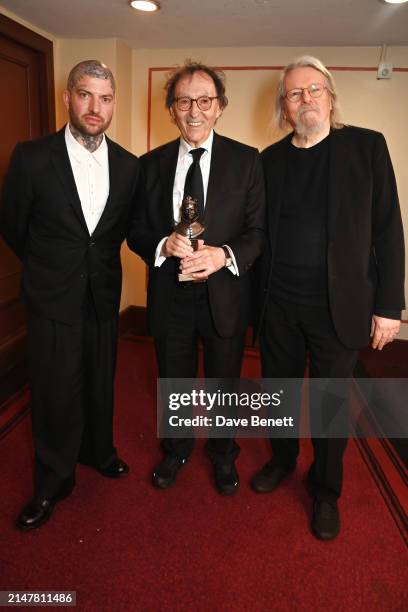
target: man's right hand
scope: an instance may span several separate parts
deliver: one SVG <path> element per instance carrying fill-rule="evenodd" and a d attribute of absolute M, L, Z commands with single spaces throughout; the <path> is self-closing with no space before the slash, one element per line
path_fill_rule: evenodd
<path fill-rule="evenodd" d="M 175 232 L 173 232 L 167 239 L 163 244 L 161 252 L 162 256 L 169 257 L 174 256 L 182 259 L 186 256 L 190 255 L 194 252 L 189 239 Z"/>

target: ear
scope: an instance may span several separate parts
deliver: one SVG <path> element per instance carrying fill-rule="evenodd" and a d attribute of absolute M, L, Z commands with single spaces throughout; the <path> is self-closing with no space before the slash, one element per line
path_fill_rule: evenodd
<path fill-rule="evenodd" d="M 174 124 L 175 121 L 175 117 L 174 112 L 172 106 L 169 108 L 169 112 L 171 120 Z"/>
<path fill-rule="evenodd" d="M 68 90 L 64 90 L 63 95 L 63 100 L 65 105 L 68 111 L 69 107 L 70 97 L 70 93 Z"/>
<path fill-rule="evenodd" d="M 282 117 L 284 121 L 287 121 L 286 103 L 286 99 L 283 99 L 281 105 L 281 111 Z"/>
<path fill-rule="evenodd" d="M 217 104 L 216 121 L 222 114 L 224 109 L 221 107 L 218 101 L 219 100 L 216 100 Z"/>

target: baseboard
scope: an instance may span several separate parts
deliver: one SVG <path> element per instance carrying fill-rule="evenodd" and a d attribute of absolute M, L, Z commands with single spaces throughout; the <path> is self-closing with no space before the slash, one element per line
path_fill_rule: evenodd
<path fill-rule="evenodd" d="M 394 448 L 387 439 L 357 438 L 354 441 L 374 481 L 377 486 L 384 501 L 405 543 L 408 545 L 408 530 L 407 513 L 408 509 L 407 482 L 407 476 L 405 468 L 400 462 L 399 458 L 396 454 Z"/>
<path fill-rule="evenodd" d="M 21 327 L 16 333 L 6 338 L 0 346 L 0 406 L 2 404 L 26 385 L 28 380 L 27 338 L 26 327 Z"/>
<path fill-rule="evenodd" d="M 119 312 L 119 335 L 123 335 L 129 332 L 131 332 L 138 336 L 148 336 L 147 323 L 146 308 L 139 306 L 129 306 Z"/>

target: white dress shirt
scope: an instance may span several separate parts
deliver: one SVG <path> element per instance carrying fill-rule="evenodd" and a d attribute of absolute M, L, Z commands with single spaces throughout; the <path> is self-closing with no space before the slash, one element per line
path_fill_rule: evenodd
<path fill-rule="evenodd" d="M 100 219 L 106 204 L 109 193 L 109 174 L 108 151 L 105 135 L 104 134 L 100 145 L 92 154 L 74 138 L 67 123 L 65 130 L 65 140 L 70 161 L 82 209 L 90 236 L 93 233 Z"/>
<path fill-rule="evenodd" d="M 190 145 L 182 138 L 180 138 L 179 150 L 173 189 L 173 212 L 174 224 L 179 223 L 181 215 L 181 206 L 183 198 L 185 182 L 188 170 L 193 161 L 193 157 L 189 152 L 195 148 Z M 201 156 L 199 162 L 203 180 L 204 198 L 204 209 L 206 204 L 211 162 L 212 149 L 214 133 L 212 129 L 210 135 L 199 147 L 205 150 Z M 162 246 L 169 236 L 166 236 L 161 239 L 156 249 L 155 258 L 155 266 L 160 267 L 167 258 L 161 254 Z M 233 273 L 238 275 L 238 270 L 233 252 L 228 245 L 222 245 L 227 247 L 230 253 L 232 260 L 232 264 L 228 269 Z"/>

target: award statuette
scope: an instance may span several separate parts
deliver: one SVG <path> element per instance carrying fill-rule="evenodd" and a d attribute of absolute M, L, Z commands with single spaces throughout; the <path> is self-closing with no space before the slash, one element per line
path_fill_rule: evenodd
<path fill-rule="evenodd" d="M 190 196 L 185 196 L 182 202 L 181 209 L 181 220 L 175 227 L 175 231 L 179 234 L 188 238 L 194 251 L 198 250 L 198 237 L 203 234 L 205 228 L 198 220 L 199 215 L 197 198 L 196 200 Z M 191 276 L 179 273 L 178 278 L 179 281 L 189 281 L 194 280 Z"/>

